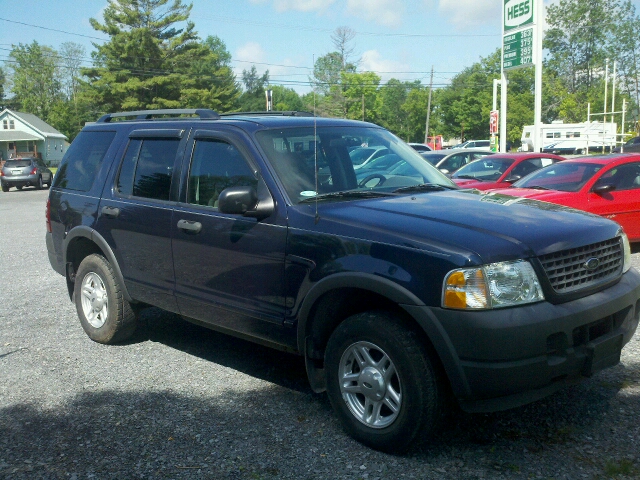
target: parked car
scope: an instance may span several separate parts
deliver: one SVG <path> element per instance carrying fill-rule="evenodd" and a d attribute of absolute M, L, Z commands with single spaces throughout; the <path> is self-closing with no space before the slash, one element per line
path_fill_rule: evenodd
<path fill-rule="evenodd" d="M 433 165 L 443 173 L 450 175 L 452 174 L 462 167 L 476 160 L 483 158 L 488 155 L 492 155 L 494 153 L 487 150 L 479 149 L 464 148 L 460 149 L 454 149 L 446 150 L 445 154 Z M 422 156 L 428 159 L 430 155 L 426 154 Z"/>
<path fill-rule="evenodd" d="M 456 145 L 452 148 L 469 148 L 482 149 L 490 152 L 490 140 L 469 140 Z"/>
<path fill-rule="evenodd" d="M 613 153 L 618 153 L 622 152 L 627 153 L 636 153 L 640 152 L 640 136 L 638 136 L 630 139 L 622 145 L 622 149 L 620 146 L 613 149 Z"/>
<path fill-rule="evenodd" d="M 150 305 L 179 314 L 188 321 L 303 356 L 312 391 L 326 391 L 337 418 L 350 435 L 373 448 L 391 452 L 403 450 L 434 433 L 446 407 L 455 402 L 469 412 L 489 412 L 526 404 L 619 361 L 622 347 L 632 338 L 640 318 L 640 273 L 632 269 L 629 240 L 616 222 L 543 202 L 530 201 L 508 205 L 489 201 L 477 190 L 459 190 L 449 178 L 423 160 L 417 152 L 383 128 L 364 122 L 274 112 L 220 115 L 208 109 L 110 113 L 83 128 L 66 152 L 49 193 L 46 209 L 46 243 L 50 265 L 63 277 L 85 333 L 94 341 L 106 344 L 123 342 L 133 334 L 140 309 Z M 388 172 L 359 183 L 348 152 L 349 144 L 379 144 L 404 161 L 402 174 Z M 103 348 L 99 361 L 108 367 L 112 352 Z M 560 273 L 559 258 L 569 265 L 564 276 Z M 581 279 L 573 284 L 563 279 L 570 274 Z"/>
<path fill-rule="evenodd" d="M 496 194 L 500 194 L 546 201 L 590 212 L 616 221 L 622 225 L 631 242 L 640 242 L 640 154 L 614 154 L 609 156 L 586 157 L 564 161 L 540 170 L 514 184 L 509 188 L 491 190 Z"/>
<path fill-rule="evenodd" d="M 415 150 L 419 152 L 426 152 L 433 151 L 431 147 L 425 144 L 421 143 L 408 143 L 408 145 L 412 147 Z"/>
<path fill-rule="evenodd" d="M 373 160 L 384 155 L 390 153 L 388 148 L 383 146 L 375 146 L 371 147 L 356 147 L 349 151 L 349 155 L 351 159 L 354 169 L 359 169 L 363 167 L 368 163 Z"/>
<path fill-rule="evenodd" d="M 453 181 L 462 188 L 474 188 L 480 190 L 486 190 L 496 188 L 504 188 L 540 168 L 551 165 L 565 158 L 552 154 L 528 153 L 514 153 L 512 154 L 496 154 L 471 163 L 455 172 L 452 176 Z"/>
<path fill-rule="evenodd" d="M 19 190 L 26 186 L 33 186 L 37 189 L 42 189 L 44 185 L 51 186 L 53 178 L 53 173 L 46 165 L 43 160 L 35 157 L 18 157 L 6 161 L 0 173 L 0 180 L 2 191 L 7 193 L 12 186 Z"/>

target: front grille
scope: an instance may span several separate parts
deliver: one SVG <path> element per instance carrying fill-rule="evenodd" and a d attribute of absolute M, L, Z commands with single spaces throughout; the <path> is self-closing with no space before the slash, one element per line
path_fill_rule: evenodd
<path fill-rule="evenodd" d="M 557 252 L 539 257 L 550 284 L 556 293 L 561 294 L 577 291 L 617 277 L 621 272 L 623 261 L 623 253 L 620 239 L 616 237 L 609 240 L 585 246 Z M 599 263 L 595 269 L 587 269 L 585 265 L 587 261 L 596 257 Z"/>

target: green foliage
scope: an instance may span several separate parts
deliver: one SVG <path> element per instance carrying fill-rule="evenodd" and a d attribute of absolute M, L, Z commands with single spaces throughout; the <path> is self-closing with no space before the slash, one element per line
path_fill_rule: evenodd
<path fill-rule="evenodd" d="M 345 72 L 341 72 L 341 84 L 346 112 L 346 118 L 375 122 L 377 120 L 378 94 L 378 88 L 380 80 L 379 76 L 372 72 L 355 73 Z"/>
<path fill-rule="evenodd" d="M 91 19 L 93 28 L 110 36 L 110 40 L 102 45 L 95 45 L 97 50 L 92 55 L 96 66 L 82 71 L 89 79 L 88 86 L 93 102 L 106 111 L 111 111 L 196 106 L 228 110 L 233 107 L 238 94 L 234 77 L 228 65 L 229 57 L 223 43 L 214 36 L 203 43 L 199 42 L 193 23 L 188 21 L 191 5 L 187 6 L 180 0 L 174 0 L 168 5 L 169 0 L 110 0 L 104 12 L 104 23 Z M 177 28 L 176 24 L 182 24 L 184 28 Z"/>
<path fill-rule="evenodd" d="M 36 115 L 45 121 L 49 120 L 50 115 L 56 104 L 62 100 L 62 93 L 56 60 L 57 53 L 49 47 L 42 46 L 35 41 L 28 45 L 20 44 L 12 49 L 9 55 L 12 61 L 9 66 L 12 70 L 11 79 L 11 89 L 14 95 L 13 102 L 22 111 Z"/>
<path fill-rule="evenodd" d="M 277 85 L 269 87 L 272 91 L 273 110 L 282 111 L 304 111 L 306 108 L 299 94 L 293 89 Z"/>
<path fill-rule="evenodd" d="M 253 64 L 250 70 L 243 70 L 242 75 L 242 81 L 245 89 L 238 101 L 240 111 L 266 111 L 266 100 L 265 89 L 269 83 L 269 74 L 268 69 L 263 75 L 259 75 L 255 66 Z"/>

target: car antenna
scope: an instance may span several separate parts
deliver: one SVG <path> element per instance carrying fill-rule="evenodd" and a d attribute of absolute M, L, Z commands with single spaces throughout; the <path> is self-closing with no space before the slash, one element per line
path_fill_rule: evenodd
<path fill-rule="evenodd" d="M 313 94 L 313 106 L 314 128 L 314 166 L 315 188 L 315 217 L 314 224 L 318 223 L 320 219 L 318 211 L 318 180 L 317 157 L 317 133 L 316 110 L 316 89 L 314 85 Z M 315 66 L 315 55 L 313 55 L 313 63 Z"/>

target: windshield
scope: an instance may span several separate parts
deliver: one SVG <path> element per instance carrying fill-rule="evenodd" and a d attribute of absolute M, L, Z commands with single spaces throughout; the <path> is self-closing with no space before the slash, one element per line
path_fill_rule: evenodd
<path fill-rule="evenodd" d="M 22 167 L 26 167 L 31 166 L 31 162 L 33 162 L 29 159 L 17 159 L 15 160 L 7 160 L 5 163 L 5 167 L 11 168 Z"/>
<path fill-rule="evenodd" d="M 452 176 L 452 178 L 468 178 L 483 181 L 494 181 L 499 179 L 513 163 L 514 159 L 496 157 L 491 155 L 470 163 L 456 171 Z"/>
<path fill-rule="evenodd" d="M 586 163 L 560 162 L 551 166 L 539 170 L 513 184 L 513 188 L 542 188 L 570 192 L 575 192 L 579 190 L 604 166 L 600 164 Z"/>
<path fill-rule="evenodd" d="M 257 139 L 281 181 L 293 204 L 315 197 L 331 193 L 365 191 L 382 195 L 389 194 L 400 188 L 419 185 L 427 183 L 456 189 L 452 182 L 427 162 L 412 148 L 384 129 L 372 127 L 333 126 L 317 128 L 314 135 L 314 127 L 301 127 L 282 129 L 264 130 L 257 133 Z M 382 154 L 359 168 L 352 163 L 354 153 L 366 149 Z M 332 200 L 354 198 L 354 195 L 331 196 Z M 376 145 L 369 149 L 368 145 Z"/>

